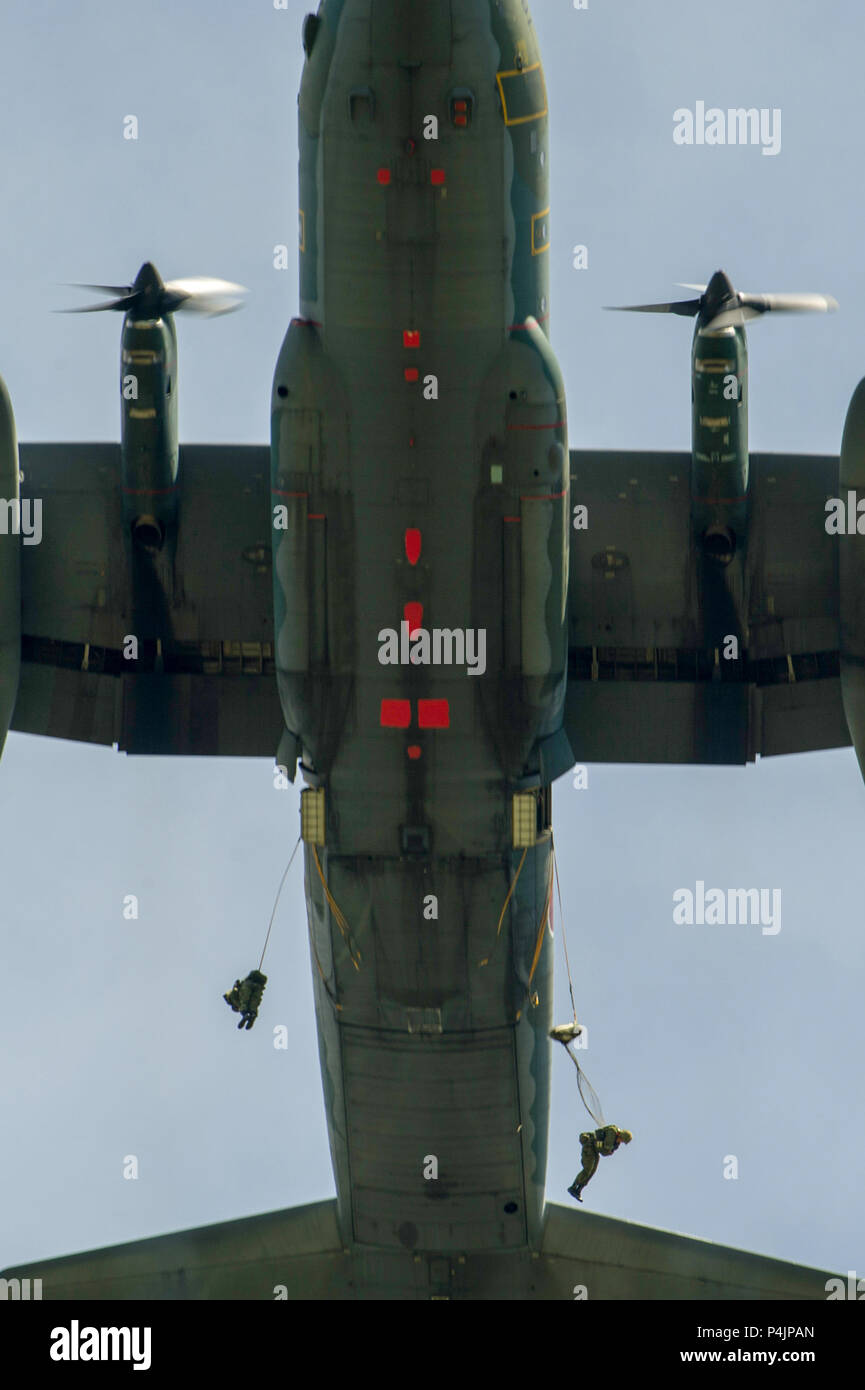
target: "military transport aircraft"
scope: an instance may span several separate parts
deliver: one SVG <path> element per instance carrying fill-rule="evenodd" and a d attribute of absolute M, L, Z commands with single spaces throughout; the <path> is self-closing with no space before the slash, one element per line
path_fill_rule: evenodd
<path fill-rule="evenodd" d="M 1 535 L 0 717 L 5 729 L 111 744 L 129 753 L 271 756 L 306 783 L 301 802 L 310 944 L 324 1091 L 337 1195 L 333 1200 L 5 1271 L 8 1280 L 38 1274 L 48 1298 L 345 1298 L 568 1298 L 579 1283 L 595 1298 L 825 1298 L 825 1273 L 544 1201 L 552 1046 L 551 783 L 579 761 L 741 764 L 765 755 L 865 743 L 865 610 L 858 534 L 839 541 L 826 527 L 826 497 L 865 484 L 865 382 L 853 398 L 840 461 L 747 453 L 743 319 L 761 307 L 717 275 L 696 302 L 694 455 L 568 451 L 564 384 L 549 341 L 548 101 L 534 27 L 518 0 L 326 0 L 302 27 L 306 59 L 299 101 L 301 314 L 290 323 L 273 379 L 271 447 L 177 446 L 174 311 L 231 307 L 238 286 L 167 281 L 148 264 L 104 306 L 123 311 L 122 445 L 22 445 L 21 518 L 41 499 L 41 542 Z M 0 464 L 6 499 L 19 498 L 12 406 L 0 395 Z"/>

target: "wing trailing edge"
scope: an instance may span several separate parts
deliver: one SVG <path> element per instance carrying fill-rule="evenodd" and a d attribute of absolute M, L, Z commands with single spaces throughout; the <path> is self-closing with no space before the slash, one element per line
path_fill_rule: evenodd
<path fill-rule="evenodd" d="M 613 1300 L 825 1299 L 830 1273 L 610 1217 L 548 1203 L 541 1249 L 464 1255 L 422 1252 L 343 1246 L 338 1227 L 336 1199 L 330 1200 L 7 1269 L 2 1273 L 8 1297 L 16 1297 L 16 1281 L 40 1279 L 43 1300 L 337 1300 L 360 1299 L 415 1300 L 572 1300 L 576 1297 Z"/>

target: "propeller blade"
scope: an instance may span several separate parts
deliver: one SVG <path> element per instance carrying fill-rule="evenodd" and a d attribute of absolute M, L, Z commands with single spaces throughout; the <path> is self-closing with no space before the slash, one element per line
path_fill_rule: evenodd
<path fill-rule="evenodd" d="M 164 287 L 168 300 L 176 301 L 168 311 L 194 312 L 206 315 L 215 315 L 230 312 L 241 307 L 246 288 L 238 284 L 211 277 L 187 277 L 166 282 Z"/>
<path fill-rule="evenodd" d="M 747 322 L 761 316 L 761 311 L 749 306 L 735 306 L 728 309 L 722 310 L 704 325 L 705 331 L 714 331 L 729 327 L 742 327 Z"/>
<path fill-rule="evenodd" d="M 807 293 L 755 294 L 740 292 L 739 299 L 742 306 L 753 310 L 752 317 L 771 311 L 778 312 L 834 312 L 838 307 L 838 302 L 832 297 L 820 294 Z"/>
<path fill-rule="evenodd" d="M 138 298 L 135 294 L 128 294 L 121 298 L 93 305 L 57 310 L 53 312 L 66 313 L 82 313 L 97 312 L 105 310 L 121 310 L 125 311 L 133 306 Z"/>
<path fill-rule="evenodd" d="M 678 287 L 699 291 L 701 294 L 705 292 L 707 288 L 707 284 L 694 284 L 686 282 L 676 282 Z"/>
<path fill-rule="evenodd" d="M 653 313 L 669 313 L 694 317 L 701 313 L 701 331 L 719 331 L 729 327 L 740 327 L 770 311 L 783 312 L 832 312 L 839 307 L 835 298 L 820 294 L 753 294 L 736 292 L 725 274 L 719 270 L 708 286 L 680 282 L 681 287 L 701 291 L 700 298 L 686 301 L 625 306 L 604 306 L 618 311 Z"/>
<path fill-rule="evenodd" d="M 119 286 L 80 284 L 74 286 L 99 291 L 113 297 L 105 302 L 56 312 L 98 312 L 104 310 L 134 311 L 139 319 L 154 318 L 179 311 L 194 312 L 207 316 L 228 313 L 240 307 L 247 289 L 241 285 L 214 277 L 187 277 L 163 283 L 155 267 L 147 261 L 141 268 L 133 285 Z"/>
<path fill-rule="evenodd" d="M 694 300 L 642 305 L 618 306 L 604 306 L 607 310 L 629 312 L 660 313 L 671 313 L 684 316 L 695 316 L 699 312 L 701 300 Z"/>
<path fill-rule="evenodd" d="M 134 286 L 129 285 L 123 286 L 84 283 L 80 282 L 66 282 L 72 287 L 79 287 L 118 297 L 130 296 L 134 291 Z"/>

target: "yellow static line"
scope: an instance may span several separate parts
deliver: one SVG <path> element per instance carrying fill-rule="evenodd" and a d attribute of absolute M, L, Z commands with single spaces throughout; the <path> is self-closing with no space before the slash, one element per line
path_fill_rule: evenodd
<path fill-rule="evenodd" d="M 549 919 L 552 901 L 553 873 L 553 857 L 550 853 L 549 880 L 545 903 L 541 918 L 535 949 L 529 976 L 527 988 L 532 1005 L 536 1007 L 539 1001 L 537 993 L 531 995 L 531 984 L 539 959 L 542 947 L 544 930 L 548 923 Z"/>
<path fill-rule="evenodd" d="M 492 957 L 496 944 L 498 940 L 501 928 L 508 905 L 516 887 L 526 856 L 528 847 L 525 847 L 516 873 L 507 895 L 501 911 L 497 926 L 496 934 L 492 949 L 488 957 L 479 962 L 479 966 L 484 966 L 488 965 Z"/>
<path fill-rule="evenodd" d="M 348 949 L 350 958 L 355 969 L 359 971 L 359 965 L 362 958 L 359 949 L 354 946 L 347 920 L 331 894 L 324 877 L 317 851 L 315 844 L 311 846 L 315 863 L 328 904 L 339 928 Z"/>

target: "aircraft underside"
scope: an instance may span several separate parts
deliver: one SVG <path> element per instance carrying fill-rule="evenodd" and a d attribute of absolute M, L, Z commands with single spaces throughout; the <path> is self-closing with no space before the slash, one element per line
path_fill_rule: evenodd
<path fill-rule="evenodd" d="M 122 446 L 23 445 L 24 497 L 46 497 L 44 546 L 0 546 L 8 592 L 21 584 L 21 623 L 0 614 L 0 715 L 13 730 L 113 743 L 126 752 L 274 756 L 292 782 L 300 768 L 306 899 L 324 1097 L 336 1189 L 335 1200 L 39 1264 L 47 1298 L 571 1298 L 577 1285 L 599 1298 L 823 1298 L 825 1273 L 545 1202 L 552 1041 L 552 783 L 575 764 L 597 761 L 744 763 L 759 755 L 849 744 L 865 745 L 865 637 L 854 620 L 864 565 L 839 560 L 822 522 L 825 490 L 839 487 L 838 460 L 748 455 L 744 397 L 725 414 L 721 374 L 745 377 L 745 341 L 737 326 L 710 342 L 703 299 L 693 369 L 701 375 L 693 456 L 569 450 L 564 384 L 550 343 L 548 123 L 546 91 L 533 23 L 519 0 L 330 0 L 304 22 L 306 62 L 299 100 L 300 312 L 290 323 L 273 376 L 270 446 L 177 446 L 174 312 L 193 291 L 145 266 L 114 306 L 124 309 L 124 369 L 147 375 L 149 395 L 125 412 Z M 855 396 L 840 476 L 855 482 L 862 470 L 865 397 Z M 0 396 L 0 461 L 12 486 L 19 470 L 10 406 Z M 131 624 L 140 641 L 132 670 L 124 646 Z M 725 666 L 718 651 L 732 634 L 737 652 Z M 58 554 L 68 580 L 61 596 L 54 578 Z M 67 497 L 70 450 L 77 489 Z M 808 556 L 794 579 L 789 556 Z"/>

